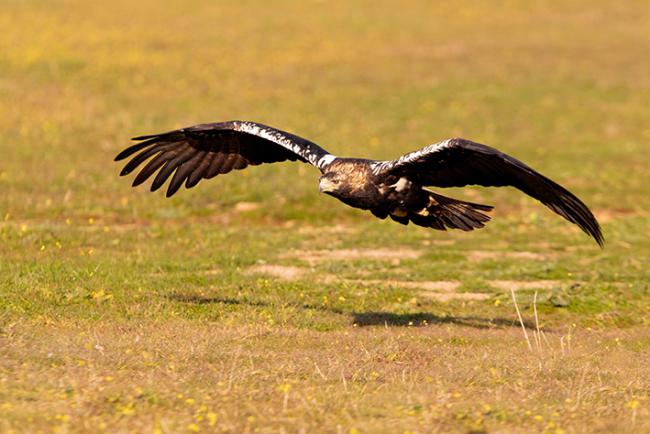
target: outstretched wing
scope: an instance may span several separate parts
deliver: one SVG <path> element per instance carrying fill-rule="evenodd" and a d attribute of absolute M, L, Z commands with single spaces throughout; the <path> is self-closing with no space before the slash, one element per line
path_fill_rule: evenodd
<path fill-rule="evenodd" d="M 373 163 L 373 171 L 376 175 L 387 174 L 403 177 L 421 185 L 443 187 L 460 187 L 468 185 L 493 186 L 513 186 L 541 202 L 556 213 L 578 226 L 595 239 L 598 244 L 602 246 L 604 241 L 599 224 L 587 206 L 572 193 L 515 158 L 490 147 L 460 138 L 453 138 L 426 147 L 420 150 L 406 154 L 396 160 Z"/>
<path fill-rule="evenodd" d="M 230 121 L 197 125 L 164 133 L 137 137 L 133 139 L 142 141 L 129 147 L 116 156 L 115 162 L 133 156 L 121 171 L 120 176 L 129 174 L 148 159 L 150 159 L 134 179 L 133 186 L 141 184 L 158 170 L 151 187 L 151 191 L 158 190 L 173 173 L 167 192 L 167 197 L 173 195 L 184 182 L 187 188 L 193 187 L 203 178 L 208 179 L 218 175 L 227 173 L 234 169 L 242 169 L 250 165 L 279 162 L 288 160 L 308 162 L 321 170 L 335 158 L 314 143 L 297 136 L 259 123 L 240 121 Z"/>

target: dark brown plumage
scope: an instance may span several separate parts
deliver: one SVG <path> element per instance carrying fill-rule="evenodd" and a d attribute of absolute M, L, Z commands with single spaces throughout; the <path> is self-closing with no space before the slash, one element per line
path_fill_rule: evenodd
<path fill-rule="evenodd" d="M 314 143 L 289 133 L 254 122 L 232 121 L 220 123 L 203 124 L 159 134 L 136 137 L 140 141 L 118 154 L 116 161 L 131 157 L 119 175 L 127 175 L 148 160 L 132 182 L 135 187 L 156 174 L 150 189 L 156 191 L 171 177 L 166 196 L 171 196 L 184 184 L 188 189 L 194 186 L 202 179 L 207 179 L 252 165 L 285 161 L 298 161 L 310 163 L 321 170 L 320 190 L 351 206 L 370 211 L 382 220 L 388 217 L 402 224 L 410 223 L 439 230 L 458 229 L 467 231 L 482 227 L 491 218 L 483 213 L 492 210 L 492 206 L 473 203 L 445 197 L 424 187 L 460 187 L 468 185 L 495 186 L 512 186 L 537 199 L 556 213 L 578 226 L 602 246 L 604 241 L 599 224 L 587 206 L 569 191 L 518 160 L 493 148 L 460 138 L 448 139 L 407 154 L 395 160 L 385 161 L 335 157 Z"/>

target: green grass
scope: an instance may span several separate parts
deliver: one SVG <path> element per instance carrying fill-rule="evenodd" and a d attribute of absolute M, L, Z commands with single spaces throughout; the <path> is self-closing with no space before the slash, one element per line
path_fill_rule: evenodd
<path fill-rule="evenodd" d="M 397 8 L 393 2 L 110 2 L 5 0 L 0 8 L 0 277 L 0 432 L 360 432 L 644 432 L 650 430 L 649 372 L 650 241 L 650 133 L 649 14 L 644 2 L 413 2 Z M 454 189 L 449 195 L 495 205 L 494 221 L 477 233 L 437 232 L 378 220 L 317 193 L 317 170 L 300 164 L 267 165 L 216 178 L 171 198 L 130 187 L 111 158 L 134 136 L 203 122 L 231 119 L 252 119 L 303 135 L 338 155 L 390 158 L 453 135 L 500 147 L 569 188 L 590 205 L 600 219 L 607 242 L 602 251 L 580 231 L 513 189 Z M 549 342 L 529 353 L 517 322 L 511 296 L 497 281 L 538 282 L 538 312 Z M 457 282 L 457 293 L 488 294 L 481 300 L 445 300 L 404 282 Z M 516 292 L 527 323 L 533 325 L 533 287 Z M 290 279 L 252 272 L 260 265 L 298 273 Z M 363 256 L 377 250 L 405 253 L 402 259 Z M 253 210 L 237 208 L 243 201 L 256 204 Z"/>

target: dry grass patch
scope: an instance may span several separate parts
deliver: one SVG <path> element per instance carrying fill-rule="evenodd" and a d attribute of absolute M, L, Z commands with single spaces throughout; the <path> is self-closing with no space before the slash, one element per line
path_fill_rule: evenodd
<path fill-rule="evenodd" d="M 200 430 L 230 432 L 349 432 L 353 429 L 375 433 L 485 430 L 489 432 L 582 431 L 586 425 L 594 431 L 611 432 L 627 426 L 633 433 L 650 431 L 650 373 L 647 329 L 590 332 L 572 329 L 571 335 L 547 333 L 548 342 L 539 351 L 529 352 L 517 327 L 482 329 L 441 325 L 414 328 L 394 327 L 360 327 L 327 333 L 283 327 L 221 326 L 172 320 L 159 323 L 98 323 L 90 327 L 71 323 L 17 324 L 3 328 L 0 364 L 0 404 L 6 417 L 0 421 L 0 430 L 90 432 L 98 431 L 183 432 Z"/>

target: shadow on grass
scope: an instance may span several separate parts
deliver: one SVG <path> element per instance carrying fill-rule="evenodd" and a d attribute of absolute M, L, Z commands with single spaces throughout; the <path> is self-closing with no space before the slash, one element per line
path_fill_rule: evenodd
<path fill-rule="evenodd" d="M 372 326 L 404 326 L 413 327 L 437 324 L 453 324 L 482 329 L 520 327 L 519 322 L 513 319 L 499 318 L 485 318 L 473 316 L 439 316 L 428 312 L 414 313 L 368 312 L 351 312 L 327 306 L 295 303 L 288 303 L 284 305 L 301 309 L 322 311 L 351 317 L 351 322 L 361 327 Z M 209 297 L 187 294 L 173 294 L 168 296 L 171 300 L 191 304 L 212 304 L 243 305 L 257 307 L 272 307 L 276 304 L 255 300 L 220 297 Z M 534 328 L 534 324 L 526 321 L 524 323 L 527 328 Z"/>
<path fill-rule="evenodd" d="M 519 323 L 515 320 L 502 318 L 485 318 L 473 316 L 439 316 L 428 312 L 412 313 L 370 312 L 352 312 L 353 322 L 359 326 L 375 326 L 379 325 L 392 326 L 424 326 L 434 324 L 453 324 L 483 329 L 496 328 L 521 327 Z M 534 324 L 524 321 L 527 328 L 533 328 Z"/>

